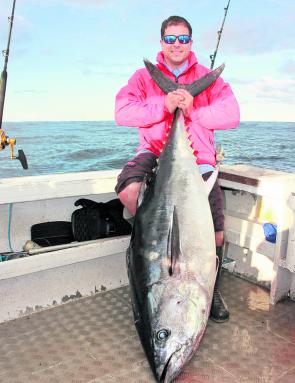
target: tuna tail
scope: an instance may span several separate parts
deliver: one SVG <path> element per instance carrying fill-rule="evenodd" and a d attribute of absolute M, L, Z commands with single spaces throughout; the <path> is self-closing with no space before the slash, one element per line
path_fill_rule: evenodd
<path fill-rule="evenodd" d="M 160 88 L 166 94 L 179 88 L 183 88 L 187 90 L 193 97 L 199 94 L 207 88 L 219 77 L 223 70 L 226 64 L 223 64 L 219 67 L 197 80 L 190 84 L 179 84 L 174 82 L 163 74 L 157 67 L 148 60 L 144 58 L 144 63 L 147 69 L 151 76 Z"/>
<path fill-rule="evenodd" d="M 181 254 L 180 240 L 179 233 L 179 228 L 178 217 L 177 213 L 176 206 L 174 206 L 173 213 L 172 222 L 171 226 L 169 230 L 167 246 L 167 255 L 169 262 L 169 275 L 171 276 L 179 273 L 180 272 L 179 265 L 179 261 Z"/>
<path fill-rule="evenodd" d="M 148 60 L 144 58 L 144 63 L 146 68 L 154 80 L 163 92 L 167 94 L 168 93 L 176 90 L 179 88 L 179 84 L 178 84 L 174 82 L 163 74 L 157 67 Z"/>
<path fill-rule="evenodd" d="M 199 94 L 206 89 L 214 82 L 215 82 L 222 72 L 224 70 L 225 64 L 223 64 L 214 70 L 208 73 L 199 79 L 190 84 L 185 86 L 186 90 L 193 96 L 195 96 Z"/>

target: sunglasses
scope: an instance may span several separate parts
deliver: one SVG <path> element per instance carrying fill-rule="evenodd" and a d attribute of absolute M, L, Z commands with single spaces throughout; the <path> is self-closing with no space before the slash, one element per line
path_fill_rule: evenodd
<path fill-rule="evenodd" d="M 166 35 L 161 39 L 167 44 L 174 44 L 178 38 L 179 43 L 182 44 L 188 44 L 191 40 L 191 36 L 187 35 L 181 35 L 177 36 L 173 35 Z"/>

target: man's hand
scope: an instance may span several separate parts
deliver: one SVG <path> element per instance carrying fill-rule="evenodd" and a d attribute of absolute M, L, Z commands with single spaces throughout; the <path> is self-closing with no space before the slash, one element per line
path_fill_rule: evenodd
<path fill-rule="evenodd" d="M 179 105 L 180 100 L 184 97 L 180 94 L 179 95 L 178 89 L 177 91 L 173 91 L 168 93 L 165 98 L 165 105 L 168 110 L 171 114 L 174 113 L 175 110 Z"/>
<path fill-rule="evenodd" d="M 177 106 L 179 108 L 182 110 L 185 117 L 189 117 L 190 114 L 193 108 L 193 104 L 194 98 L 187 90 L 183 89 L 178 89 L 174 92 L 175 94 L 175 96 L 179 96 L 180 98 L 179 102 Z"/>

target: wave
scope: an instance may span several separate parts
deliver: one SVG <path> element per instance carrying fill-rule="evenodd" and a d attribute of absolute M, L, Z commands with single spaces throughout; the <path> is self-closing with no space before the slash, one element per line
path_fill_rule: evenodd
<path fill-rule="evenodd" d="M 281 156 L 271 155 L 264 155 L 252 156 L 240 155 L 238 156 L 234 156 L 240 161 L 252 161 L 269 160 L 285 160 L 285 157 Z"/>
<path fill-rule="evenodd" d="M 72 160 L 80 160 L 95 159 L 98 157 L 100 157 L 113 154 L 113 149 L 111 148 L 98 148 L 96 149 L 92 149 L 78 150 L 71 153 L 66 153 L 65 155 L 65 159 Z"/>

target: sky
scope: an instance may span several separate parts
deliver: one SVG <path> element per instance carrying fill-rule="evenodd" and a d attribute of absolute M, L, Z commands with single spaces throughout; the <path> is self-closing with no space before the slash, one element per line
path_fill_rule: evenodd
<path fill-rule="evenodd" d="M 172 15 L 179 15 L 188 19 L 193 29 L 193 49 L 200 63 L 210 68 L 210 55 L 214 52 L 217 40 L 217 32 L 220 28 L 228 0 L 123 0 L 17 0 L 8 67 L 8 77 L 3 121 L 73 121 L 114 120 L 114 102 L 116 94 L 126 83 L 135 70 L 143 66 L 143 56 L 154 62 L 160 47 L 160 27 L 163 20 Z M 295 121 L 295 0 L 231 0 L 215 65 L 219 65 L 224 62 L 226 66 L 222 76 L 231 86 L 240 104 L 242 121 Z M 7 20 L 12 8 L 13 0 L 0 0 L 0 50 L 6 49 L 9 26 Z M 5 60 L 1 56 L 0 67 L 1 72 Z"/>

